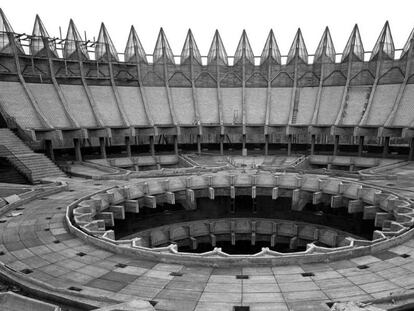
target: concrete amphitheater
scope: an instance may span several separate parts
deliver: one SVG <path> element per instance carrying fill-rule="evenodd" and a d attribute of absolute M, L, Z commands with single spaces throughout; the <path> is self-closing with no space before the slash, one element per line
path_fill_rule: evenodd
<path fill-rule="evenodd" d="M 117 52 L 103 23 L 96 42 L 83 41 L 71 19 L 65 39 L 50 37 L 37 15 L 32 35 L 16 34 L 0 8 L 0 310 L 221 310 L 236 311 L 281 310 L 412 310 L 414 303 L 414 162 L 414 30 L 402 50 L 395 49 L 389 24 L 385 24 L 371 52 L 365 52 L 357 25 L 353 29 L 343 53 L 336 53 L 327 27 L 314 54 L 309 55 L 299 29 L 287 56 L 282 55 L 271 30 L 260 58 L 255 56 L 244 30 L 234 56 L 228 56 L 217 30 L 207 57 L 202 57 L 190 30 L 180 56 L 174 55 L 161 28 L 154 52 L 148 56 L 132 26 L 124 53 Z"/>

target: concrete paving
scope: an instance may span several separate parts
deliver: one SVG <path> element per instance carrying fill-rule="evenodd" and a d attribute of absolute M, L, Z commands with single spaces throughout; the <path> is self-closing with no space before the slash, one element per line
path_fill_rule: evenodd
<path fill-rule="evenodd" d="M 65 206 L 82 196 L 113 185 L 120 185 L 124 181 L 96 181 L 66 178 L 70 190 L 31 201 L 23 206 L 22 215 L 8 218 L 6 222 L 0 224 L 0 261 L 32 282 L 40 281 L 50 285 L 57 290 L 64 290 L 68 293 L 88 295 L 99 301 L 104 297 L 120 302 L 126 302 L 136 299 L 149 300 L 156 310 L 204 311 L 209 310 L 233 310 L 234 306 L 250 306 L 250 310 L 329 310 L 327 303 L 338 301 L 364 301 L 406 292 L 414 286 L 414 239 L 378 254 L 332 262 L 286 266 L 258 267 L 215 268 L 162 263 L 114 254 L 91 245 L 71 235 L 66 229 L 64 220 Z M 239 274 L 247 275 L 248 279 L 236 279 Z M 175 275 L 171 272 L 181 272 Z"/>

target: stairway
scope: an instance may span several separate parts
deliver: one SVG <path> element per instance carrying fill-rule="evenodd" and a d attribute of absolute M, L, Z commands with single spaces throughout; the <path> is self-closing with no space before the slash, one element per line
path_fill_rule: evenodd
<path fill-rule="evenodd" d="M 3 128 L 4 129 L 0 129 L 0 146 L 4 146 L 6 148 L 0 148 L 0 156 L 5 158 L 21 173 L 32 182 L 37 182 L 41 179 L 47 177 L 52 177 L 65 176 L 65 174 L 48 158 L 43 154 L 35 153 L 27 146 L 11 131 Z"/>

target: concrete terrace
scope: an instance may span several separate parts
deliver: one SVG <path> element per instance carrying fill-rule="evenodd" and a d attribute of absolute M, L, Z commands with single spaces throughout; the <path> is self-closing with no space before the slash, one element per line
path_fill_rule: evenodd
<path fill-rule="evenodd" d="M 83 196 L 114 185 L 122 185 L 121 181 L 105 181 L 94 182 L 77 179 L 61 178 L 70 185 L 68 190 L 31 201 L 20 207 L 21 215 L 14 217 L 3 217 L 4 222 L 0 222 L 2 270 L 27 284 L 76 301 L 82 301 L 98 306 L 113 304 L 117 301 L 127 301 L 138 298 L 153 302 L 155 310 L 233 310 L 233 306 L 250 306 L 250 310 L 320 310 L 329 310 L 327 303 L 337 301 L 365 301 L 410 292 L 414 284 L 414 241 L 410 241 L 381 253 L 333 262 L 285 266 L 229 268 L 217 268 L 169 264 L 114 254 L 91 245 L 73 236 L 67 231 L 64 219 L 66 205 Z"/>

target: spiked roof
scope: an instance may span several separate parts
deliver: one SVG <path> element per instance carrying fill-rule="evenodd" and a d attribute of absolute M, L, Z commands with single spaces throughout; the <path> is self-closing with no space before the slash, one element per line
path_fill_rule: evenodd
<path fill-rule="evenodd" d="M 64 58 L 70 58 L 78 49 L 82 56 L 83 56 L 87 59 L 89 59 L 89 57 L 86 46 L 83 42 L 83 41 L 72 19 L 71 19 L 69 23 L 69 25 L 63 51 Z M 77 58 L 77 56 L 75 53 L 75 58 Z"/>
<path fill-rule="evenodd" d="M 118 56 L 118 54 L 113 43 L 105 26 L 104 23 L 101 23 L 101 27 L 99 33 L 95 48 L 95 59 L 98 60 L 104 59 L 105 60 L 112 60 L 119 61 Z"/>
<path fill-rule="evenodd" d="M 36 55 L 40 52 L 45 48 L 45 42 L 47 39 L 48 45 L 47 43 L 47 48 L 51 51 L 53 55 L 57 57 L 58 56 L 56 48 L 55 42 L 50 40 L 50 37 L 46 29 L 39 16 L 40 15 L 36 15 L 35 21 L 32 34 L 32 38 L 30 40 L 30 51 L 32 55 Z"/>
<path fill-rule="evenodd" d="M 326 27 L 321 39 L 316 50 L 314 58 L 314 62 L 322 62 L 326 57 L 330 62 L 335 62 L 336 53 L 330 33 L 329 29 L 330 28 Z"/>
<path fill-rule="evenodd" d="M 277 64 L 281 64 L 281 54 L 274 35 L 273 30 L 270 30 L 269 34 L 262 52 L 261 57 L 260 64 L 264 64 L 263 63 L 270 58 L 270 59 L 274 60 Z"/>
<path fill-rule="evenodd" d="M 364 50 L 357 23 L 355 25 L 346 45 L 342 55 L 342 62 L 346 61 L 350 58 L 349 57 L 351 54 L 359 60 L 362 61 L 364 60 Z"/>
<path fill-rule="evenodd" d="M 198 48 L 192 33 L 191 29 L 189 29 L 187 35 L 181 54 L 181 61 L 179 62 L 184 63 L 191 56 L 200 64 L 202 64 L 201 55 Z"/>
<path fill-rule="evenodd" d="M 291 63 L 296 57 L 297 57 L 307 64 L 308 60 L 308 54 L 304 41 L 300 28 L 299 27 L 296 34 L 292 44 L 289 51 L 287 59 L 287 64 Z"/>
<path fill-rule="evenodd" d="M 221 64 L 228 65 L 228 61 L 227 54 L 226 52 L 218 30 L 216 30 L 213 39 L 207 58 L 207 63 L 209 64 L 217 62 L 219 64 Z"/>
<path fill-rule="evenodd" d="M 235 64 L 243 58 L 244 58 L 253 64 L 254 64 L 254 55 L 248 39 L 247 34 L 245 30 L 243 30 L 242 35 L 240 39 L 235 53 L 234 60 L 234 64 Z"/>
<path fill-rule="evenodd" d="M 410 34 L 403 48 L 400 58 L 402 58 L 408 55 L 409 49 L 411 48 L 412 42 L 413 41 L 414 43 L 414 27 Z"/>
<path fill-rule="evenodd" d="M 131 28 L 126 47 L 124 57 L 126 62 L 142 62 L 147 63 L 147 60 L 145 51 L 135 30 L 134 26 L 131 26 Z"/>
<path fill-rule="evenodd" d="M 174 64 L 175 63 L 173 53 L 171 49 L 165 34 L 163 30 L 163 28 L 161 28 L 159 33 L 154 51 L 153 56 L 153 62 L 155 63 L 160 61 L 164 61 L 164 56 L 166 61 L 170 61 Z"/>
<path fill-rule="evenodd" d="M 13 53 L 12 47 L 11 47 L 10 43 L 9 34 L 13 34 L 14 32 L 4 13 L 2 9 L 0 7 L 0 52 L 3 53 Z M 14 39 L 15 45 L 19 52 L 23 54 L 24 54 L 24 51 L 19 39 L 15 38 Z"/>
<path fill-rule="evenodd" d="M 384 26 L 377 40 L 372 52 L 370 60 L 371 60 L 375 59 L 382 51 L 382 55 L 388 56 L 390 59 L 394 59 L 395 49 L 389 25 L 389 22 L 387 21 Z"/>

